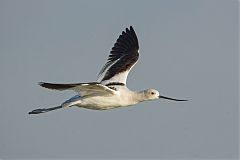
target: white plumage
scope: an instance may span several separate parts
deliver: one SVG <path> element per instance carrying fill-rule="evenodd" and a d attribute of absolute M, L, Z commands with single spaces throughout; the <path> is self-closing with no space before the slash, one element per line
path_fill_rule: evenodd
<path fill-rule="evenodd" d="M 117 40 L 112 49 L 107 62 L 100 71 L 97 82 L 82 83 L 66 84 L 59 84 L 40 82 L 39 85 L 46 88 L 51 89 L 62 91 L 67 90 L 74 90 L 78 94 L 63 103 L 59 106 L 50 108 L 36 109 L 28 113 L 31 114 L 36 114 L 43 113 L 62 108 L 65 108 L 73 106 L 77 106 L 83 108 L 98 110 L 105 110 L 119 107 L 123 107 L 133 105 L 143 101 L 150 100 L 160 99 L 161 98 L 178 101 L 187 101 L 167 97 L 160 95 L 158 91 L 154 89 L 149 89 L 142 91 L 137 92 L 129 90 L 126 85 L 127 78 L 128 74 L 134 65 L 137 63 L 139 55 L 139 46 L 137 37 L 134 30 L 130 25 L 130 29 L 126 28 L 125 32 L 124 30 Z"/>

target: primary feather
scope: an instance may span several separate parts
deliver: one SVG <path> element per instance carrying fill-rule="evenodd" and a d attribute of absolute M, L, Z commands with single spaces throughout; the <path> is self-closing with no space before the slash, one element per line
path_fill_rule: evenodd
<path fill-rule="evenodd" d="M 104 65 L 99 74 L 99 77 L 97 81 L 102 83 L 103 84 L 107 84 L 113 82 L 117 82 L 126 84 L 127 77 L 129 72 L 134 65 L 138 60 L 139 54 L 138 52 L 139 48 L 138 40 L 135 32 L 131 25 L 129 30 L 127 27 L 125 32 L 124 30 L 121 35 L 120 35 L 111 51 L 106 64 Z"/>

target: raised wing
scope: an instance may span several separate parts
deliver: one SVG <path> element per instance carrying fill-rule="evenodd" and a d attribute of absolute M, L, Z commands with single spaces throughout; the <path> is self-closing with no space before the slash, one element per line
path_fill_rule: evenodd
<path fill-rule="evenodd" d="M 57 90 L 61 91 L 64 90 L 72 90 L 76 92 L 80 93 L 81 96 L 94 95 L 111 95 L 115 93 L 115 90 L 112 89 L 107 87 L 107 86 L 101 84 L 97 82 L 83 83 L 64 84 L 58 84 L 50 83 L 40 82 L 39 85 L 45 88 Z"/>
<path fill-rule="evenodd" d="M 127 27 L 125 32 L 124 30 L 121 35 L 120 35 L 111 51 L 107 62 L 103 67 L 99 74 L 99 77 L 97 81 L 105 85 L 109 84 L 110 83 L 116 83 L 126 84 L 127 77 L 129 72 L 131 69 L 136 63 L 138 59 L 139 55 L 138 50 L 139 50 L 139 46 L 137 37 L 135 32 L 131 25 L 129 30 Z"/>

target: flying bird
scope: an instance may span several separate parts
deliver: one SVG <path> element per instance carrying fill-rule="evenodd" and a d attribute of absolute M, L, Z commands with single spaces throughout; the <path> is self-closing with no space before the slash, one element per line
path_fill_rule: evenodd
<path fill-rule="evenodd" d="M 187 100 L 176 99 L 167 97 L 159 94 L 158 90 L 152 89 L 148 89 L 141 91 L 132 91 L 128 89 L 126 85 L 127 77 L 129 73 L 133 66 L 137 63 L 139 56 L 139 46 L 138 39 L 134 30 L 131 25 L 130 28 L 126 28 L 118 38 L 113 47 L 108 58 L 106 63 L 101 70 L 99 74 L 96 82 L 82 83 L 62 84 L 48 83 L 44 82 L 40 82 L 39 85 L 46 88 L 59 91 L 70 90 L 77 92 L 77 95 L 67 100 L 60 105 L 56 107 L 36 109 L 28 113 L 31 114 L 36 114 L 43 113 L 62 108 L 66 108 L 70 107 L 75 106 L 82 108 L 97 110 L 107 110 L 120 107 L 124 107 L 134 105 L 144 101 L 161 99 L 165 99 L 177 101 L 185 101 Z"/>

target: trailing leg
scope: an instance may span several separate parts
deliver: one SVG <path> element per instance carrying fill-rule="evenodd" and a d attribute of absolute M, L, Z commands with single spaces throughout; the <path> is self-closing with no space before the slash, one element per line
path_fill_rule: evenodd
<path fill-rule="evenodd" d="M 44 108 L 40 109 L 36 109 L 28 113 L 31 114 L 37 114 L 44 113 L 58 109 L 63 108 L 62 106 L 56 106 L 58 107 Z"/>

